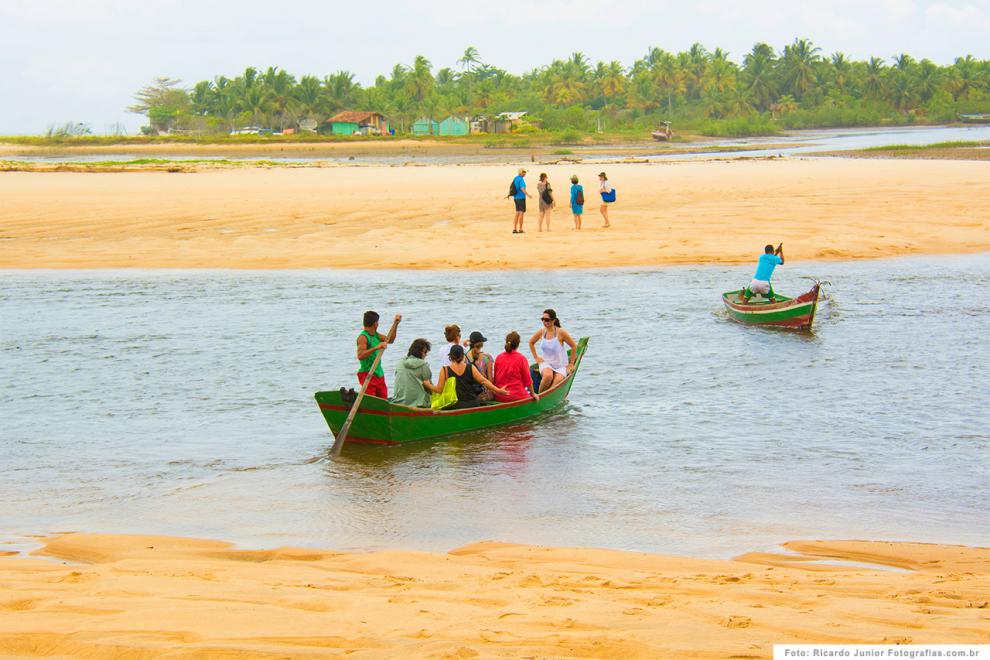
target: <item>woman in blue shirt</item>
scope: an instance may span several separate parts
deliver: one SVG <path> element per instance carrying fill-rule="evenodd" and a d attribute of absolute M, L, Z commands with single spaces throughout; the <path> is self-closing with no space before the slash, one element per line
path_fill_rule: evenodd
<path fill-rule="evenodd" d="M 584 195 L 582 186 L 578 184 L 578 177 L 574 174 L 570 179 L 572 184 L 570 190 L 570 204 L 573 216 L 575 230 L 580 230 L 582 218 L 583 210 Z M 579 199 L 578 196 L 580 192 L 580 204 L 578 203 Z"/>

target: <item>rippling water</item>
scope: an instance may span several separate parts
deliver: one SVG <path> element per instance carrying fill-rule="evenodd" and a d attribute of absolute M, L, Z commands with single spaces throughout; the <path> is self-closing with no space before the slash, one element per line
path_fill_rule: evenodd
<path fill-rule="evenodd" d="M 6 272 L 0 294 L 0 530 L 4 537 L 69 530 L 179 534 L 222 538 L 248 545 L 296 544 L 349 549 L 395 547 L 443 550 L 481 539 L 565 545 L 588 545 L 722 557 L 800 537 L 876 538 L 987 544 L 990 493 L 990 255 L 849 263 L 789 263 L 778 271 L 778 289 L 793 293 L 807 286 L 798 275 L 819 275 L 834 283 L 811 336 L 741 327 L 721 314 L 719 292 L 747 281 L 750 266 L 515 273 L 134 271 Z M 423 336 L 442 344 L 442 326 L 452 321 L 496 339 L 511 329 L 532 333 L 545 306 L 554 306 L 572 333 L 592 338 L 567 408 L 533 423 L 400 448 L 348 447 L 339 463 L 325 458 L 332 440 L 311 393 L 353 382 L 353 344 L 365 308 L 405 315 L 397 344 L 385 357 L 387 375 L 413 338 Z"/>

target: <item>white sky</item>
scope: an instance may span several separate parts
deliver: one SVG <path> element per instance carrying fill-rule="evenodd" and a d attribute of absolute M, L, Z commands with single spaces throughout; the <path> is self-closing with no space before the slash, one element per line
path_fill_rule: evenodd
<path fill-rule="evenodd" d="M 295 75 L 331 73 L 341 68 L 353 72 L 363 84 L 422 53 L 438 68 L 455 65 L 467 45 L 475 45 L 484 61 L 518 74 L 581 50 L 593 61 L 617 59 L 627 66 L 654 46 L 677 52 L 697 41 L 709 48 L 723 47 L 736 62 L 759 40 L 781 49 L 796 37 L 810 38 L 826 55 L 839 50 L 859 60 L 875 54 L 888 60 L 901 51 L 945 65 L 961 54 L 990 60 L 990 0 L 831 0 L 827 2 L 792 0 L 697 0 L 551 0 L 547 1 L 460 3 L 433 0 L 360 2 L 333 0 L 298 0 L 284 4 L 246 0 L 0 0 L 0 134 L 32 134 L 71 120 L 89 123 L 98 135 L 119 120 L 133 132 L 144 120 L 125 111 L 135 91 L 159 74 L 177 77 L 188 85 L 221 74 L 233 77 L 250 65 L 262 68 L 275 64 Z"/>

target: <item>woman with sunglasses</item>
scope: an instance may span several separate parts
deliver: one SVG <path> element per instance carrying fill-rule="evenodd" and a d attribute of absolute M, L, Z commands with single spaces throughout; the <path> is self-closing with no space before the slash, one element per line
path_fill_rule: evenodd
<path fill-rule="evenodd" d="M 543 312 L 541 319 L 543 327 L 532 336 L 528 343 L 541 375 L 539 391 L 541 393 L 561 382 L 573 371 L 576 354 L 576 343 L 566 330 L 562 328 L 556 313 L 553 309 L 548 309 Z M 572 348 L 569 358 L 564 344 Z M 539 355 L 536 349 L 539 344 Z"/>

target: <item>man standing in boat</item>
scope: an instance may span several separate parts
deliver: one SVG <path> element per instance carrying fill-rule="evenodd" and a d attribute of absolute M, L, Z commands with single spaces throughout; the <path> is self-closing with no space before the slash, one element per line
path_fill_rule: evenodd
<path fill-rule="evenodd" d="M 744 303 L 748 303 L 754 294 L 758 293 L 768 297 L 771 303 L 776 301 L 770 280 L 776 266 L 784 264 L 781 242 L 775 250 L 772 245 L 766 245 L 764 254 L 759 257 L 757 270 L 749 286 L 744 290 Z"/>
<path fill-rule="evenodd" d="M 394 320 L 387 336 L 378 332 L 379 320 L 379 314 L 373 311 L 366 311 L 363 318 L 363 329 L 357 339 L 357 358 L 360 364 L 357 376 L 359 383 L 363 385 L 367 378 L 372 378 L 367 387 L 366 394 L 386 399 L 388 398 L 387 385 L 384 376 L 384 370 L 380 360 L 373 373 L 369 373 L 374 363 L 379 351 L 383 351 L 387 346 L 395 340 L 398 326 L 401 321 L 401 315 L 395 315 Z"/>

